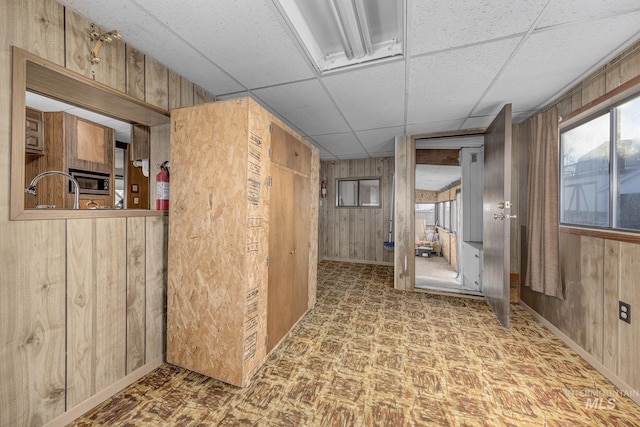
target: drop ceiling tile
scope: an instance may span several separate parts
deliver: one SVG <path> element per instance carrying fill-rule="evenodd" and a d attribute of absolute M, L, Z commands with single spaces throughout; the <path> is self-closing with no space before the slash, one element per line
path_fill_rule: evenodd
<path fill-rule="evenodd" d="M 498 80 L 475 110 L 474 115 L 486 115 L 495 114 L 502 104 L 512 102 L 514 111 L 534 110 L 544 106 L 560 93 L 568 89 L 591 72 L 601 66 L 603 61 L 613 56 L 612 45 L 620 50 L 630 44 L 629 40 L 637 39 L 640 26 L 640 11 L 638 13 L 568 26 L 559 27 L 545 31 L 534 32 L 521 47 Z"/>
<path fill-rule="evenodd" d="M 518 1 L 508 0 L 496 0 L 492 1 L 480 0 L 463 1 L 437 0 L 430 1 L 413 1 L 413 11 L 407 15 L 411 18 L 409 47 L 412 55 L 438 51 L 458 46 L 463 46 L 527 32 L 549 0 Z"/>
<path fill-rule="evenodd" d="M 464 121 L 463 126 L 462 124 L 462 129 L 485 129 L 489 127 L 489 126 L 495 118 L 496 114 L 499 112 L 499 108 L 494 115 L 471 117 Z"/>
<path fill-rule="evenodd" d="M 370 67 L 355 69 L 351 71 L 322 77 L 322 81 L 353 129 L 357 131 L 375 128 L 404 125 L 405 73 L 405 62 L 401 60 Z"/>
<path fill-rule="evenodd" d="M 347 132 L 350 130 L 347 124 L 318 81 L 316 79 L 256 90 L 252 92 L 274 110 L 279 112 L 282 117 L 300 129 L 307 135 L 317 135 Z"/>
<path fill-rule="evenodd" d="M 395 137 L 400 136 L 404 134 L 404 126 L 398 126 L 396 127 L 392 127 L 361 131 L 355 133 L 368 153 L 374 157 L 383 157 L 395 154 Z"/>
<path fill-rule="evenodd" d="M 589 20 L 604 18 L 623 13 L 640 10 L 640 3 L 636 0 L 618 0 L 614 1 L 600 0 L 581 0 L 577 8 L 575 0 L 553 0 L 545 10 L 541 21 L 538 23 L 537 28 Z"/>
<path fill-rule="evenodd" d="M 358 140 L 353 133 L 338 133 L 340 134 L 322 135 L 314 136 L 312 139 L 320 146 L 328 152 L 337 157 L 348 156 L 359 156 L 363 158 L 369 157 L 368 154 L 360 144 Z"/>
<path fill-rule="evenodd" d="M 218 66 L 236 78 L 241 84 L 250 89 L 310 78 L 314 76 L 313 68 L 295 44 L 275 10 L 265 2 L 224 0 L 211 1 L 207 0 L 190 1 L 188 8 L 182 2 L 168 2 L 164 0 L 144 1 L 144 7 L 159 20 L 169 25 L 178 35 L 215 61 Z M 203 21 L 202 17 L 206 17 L 206 25 L 202 25 Z"/>
<path fill-rule="evenodd" d="M 456 120 L 441 121 L 420 123 L 416 123 L 407 125 L 406 129 L 407 135 L 423 135 L 449 131 L 453 130 L 464 129 L 468 129 L 463 126 L 465 119 L 454 119 Z"/>
<path fill-rule="evenodd" d="M 408 123 L 417 123 L 461 119 L 468 115 L 515 49 L 520 39 L 512 38 L 477 46 L 435 54 L 412 59 L 410 65 L 408 110 L 407 117 Z"/>

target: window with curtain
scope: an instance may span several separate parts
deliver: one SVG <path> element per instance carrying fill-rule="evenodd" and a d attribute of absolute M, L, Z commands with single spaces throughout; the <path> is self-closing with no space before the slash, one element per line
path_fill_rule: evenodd
<path fill-rule="evenodd" d="M 563 224 L 627 230 L 640 230 L 640 149 L 640 95 L 561 132 L 560 141 L 560 222 Z"/>

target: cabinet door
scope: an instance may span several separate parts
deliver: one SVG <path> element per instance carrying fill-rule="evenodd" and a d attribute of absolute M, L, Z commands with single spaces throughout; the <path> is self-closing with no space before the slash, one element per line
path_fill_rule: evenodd
<path fill-rule="evenodd" d="M 102 126 L 71 115 L 65 115 L 65 137 L 67 149 L 67 163 L 69 168 L 111 174 L 113 174 L 114 160 L 115 136 L 113 129 Z"/>
<path fill-rule="evenodd" d="M 290 327 L 290 309 L 293 304 L 293 295 L 292 291 L 294 246 L 292 222 L 293 218 L 293 200 L 290 196 L 294 193 L 293 174 L 272 164 L 272 185 L 270 193 L 269 232 L 269 253 L 270 261 L 268 279 L 267 324 L 268 341 L 267 346 L 267 354 L 286 335 Z"/>
<path fill-rule="evenodd" d="M 271 161 L 306 175 L 309 175 L 311 167 L 311 149 L 293 136 L 272 122 L 271 127 Z"/>

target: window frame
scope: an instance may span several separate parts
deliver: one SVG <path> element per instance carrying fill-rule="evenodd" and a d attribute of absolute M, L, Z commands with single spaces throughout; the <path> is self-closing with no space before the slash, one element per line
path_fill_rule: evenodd
<path fill-rule="evenodd" d="M 382 188 L 383 184 L 381 176 L 377 176 L 373 177 L 360 177 L 356 178 L 350 177 L 340 178 L 336 178 L 336 191 L 335 208 L 341 208 L 382 208 L 383 199 Z M 378 202 L 376 205 L 370 204 L 363 204 L 361 198 L 362 193 L 361 188 L 361 183 L 364 181 L 378 181 Z M 342 187 L 341 186 L 341 182 L 356 182 L 355 195 L 356 204 L 341 204 Z"/>
<path fill-rule="evenodd" d="M 636 97 L 640 96 L 640 76 L 638 76 L 623 84 L 579 108 L 560 117 L 559 133 L 574 127 L 579 123 L 587 120 L 591 117 L 595 117 L 610 109 Z M 585 226 L 570 224 L 559 222 L 560 233 L 603 238 L 611 240 L 632 243 L 640 243 L 640 232 L 625 229 L 599 228 L 592 226 Z M 562 162 L 558 161 L 559 174 L 561 174 Z M 558 140 L 558 152 L 560 155 L 560 134 Z M 558 210 L 562 208 L 558 199 Z M 560 189 L 560 179 L 558 183 Z M 560 197 L 560 190 L 558 195 L 559 199 Z"/>

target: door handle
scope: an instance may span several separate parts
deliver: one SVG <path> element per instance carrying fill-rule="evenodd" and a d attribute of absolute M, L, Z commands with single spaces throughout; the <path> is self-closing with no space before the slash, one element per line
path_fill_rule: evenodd
<path fill-rule="evenodd" d="M 517 218 L 517 216 L 516 214 L 508 215 L 510 214 L 505 215 L 502 211 L 500 214 L 494 214 L 494 219 L 498 219 L 502 220 L 507 219 L 513 219 Z"/>

